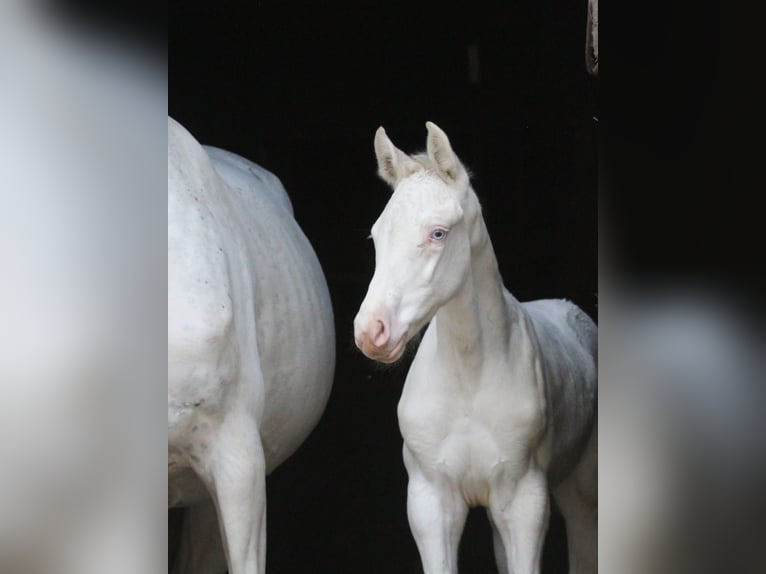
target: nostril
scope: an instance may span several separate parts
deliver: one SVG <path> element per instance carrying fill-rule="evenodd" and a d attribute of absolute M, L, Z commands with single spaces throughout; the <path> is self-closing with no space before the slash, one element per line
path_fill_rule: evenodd
<path fill-rule="evenodd" d="M 387 326 L 383 320 L 378 319 L 376 322 L 372 339 L 374 344 L 378 347 L 381 347 L 387 343 L 389 338 L 389 332 Z"/>

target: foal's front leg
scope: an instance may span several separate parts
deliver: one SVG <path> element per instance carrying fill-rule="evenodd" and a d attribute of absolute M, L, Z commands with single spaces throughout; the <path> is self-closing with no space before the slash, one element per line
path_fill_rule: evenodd
<path fill-rule="evenodd" d="M 539 574 L 543 542 L 548 527 L 549 509 L 549 500 L 545 473 L 532 465 L 521 478 L 513 480 L 499 480 L 493 484 L 490 498 L 489 511 L 494 526 L 497 530 L 504 546 L 508 572 L 515 574 Z"/>
<path fill-rule="evenodd" d="M 405 445 L 404 457 L 409 476 L 407 507 L 410 527 L 418 549 L 425 574 L 458 574 L 458 546 L 467 515 L 468 509 L 459 492 L 452 489 L 444 481 L 431 477 L 427 479 Z"/>

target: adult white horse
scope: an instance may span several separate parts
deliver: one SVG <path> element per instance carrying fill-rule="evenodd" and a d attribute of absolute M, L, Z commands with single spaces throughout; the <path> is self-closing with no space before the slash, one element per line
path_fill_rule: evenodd
<path fill-rule="evenodd" d="M 597 329 L 592 320 L 574 304 L 559 299 L 520 303 L 504 288 L 478 201 L 465 170 L 441 128 L 428 121 L 427 154 L 408 156 L 395 147 L 381 127 L 374 136 L 379 175 L 394 188 L 393 196 L 371 229 L 376 251 L 376 269 L 354 324 L 356 344 L 369 358 L 388 364 L 400 358 L 408 341 L 430 321 L 406 379 L 398 409 L 399 425 L 404 441 L 403 456 L 409 477 L 407 508 L 409 521 L 426 574 L 456 574 L 458 544 L 469 507 L 486 506 L 493 529 L 496 560 L 501 573 L 538 574 L 549 512 L 548 489 L 552 489 L 567 523 L 570 572 L 581 574 L 597 571 L 597 449 L 595 424 Z"/>
<path fill-rule="evenodd" d="M 215 148 L 201 146 L 182 126 L 170 118 L 168 124 L 168 460 L 169 506 L 188 506 L 175 572 L 191 574 L 243 574 L 263 574 L 265 565 L 266 475 L 296 450 L 320 419 L 331 389 L 335 356 L 333 315 L 327 286 L 316 255 L 295 220 L 287 194 L 276 176 L 240 156 Z"/>

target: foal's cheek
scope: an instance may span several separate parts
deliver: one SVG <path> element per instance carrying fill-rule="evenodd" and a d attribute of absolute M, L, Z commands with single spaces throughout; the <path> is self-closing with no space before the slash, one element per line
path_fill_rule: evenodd
<path fill-rule="evenodd" d="M 433 283 L 436 278 L 436 273 L 437 265 L 439 258 L 434 254 L 430 254 L 423 263 L 422 268 L 422 274 L 425 284 L 429 285 Z"/>

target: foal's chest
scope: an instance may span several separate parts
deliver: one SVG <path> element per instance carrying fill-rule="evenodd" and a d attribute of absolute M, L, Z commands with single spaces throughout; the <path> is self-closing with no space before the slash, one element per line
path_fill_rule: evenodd
<path fill-rule="evenodd" d="M 491 387 L 474 392 L 460 392 L 447 383 L 440 389 L 432 384 L 406 388 L 399 405 L 399 421 L 401 433 L 412 460 L 425 474 L 439 480 L 445 480 L 462 493 L 463 497 L 469 504 L 486 506 L 492 483 L 517 470 L 525 468 L 533 443 L 531 430 L 536 418 L 527 397 Z"/>

